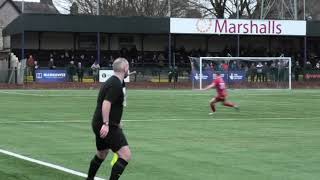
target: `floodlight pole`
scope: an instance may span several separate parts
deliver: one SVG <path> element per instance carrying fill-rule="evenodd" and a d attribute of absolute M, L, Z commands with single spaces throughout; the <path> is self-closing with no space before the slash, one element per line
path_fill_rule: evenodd
<path fill-rule="evenodd" d="M 100 0 L 97 0 L 97 14 L 99 17 L 100 13 Z"/>
<path fill-rule="evenodd" d="M 21 10 L 23 14 L 24 12 L 24 0 L 22 0 L 22 9 Z"/>
<path fill-rule="evenodd" d="M 171 17 L 171 0 L 168 0 L 168 17 Z"/>
<path fill-rule="evenodd" d="M 236 11 L 237 19 L 239 19 L 239 0 L 236 0 Z"/>
<path fill-rule="evenodd" d="M 171 35 L 171 31 L 169 29 L 168 42 L 168 55 L 169 67 L 172 66 L 172 62 L 171 62 L 172 60 L 172 56 L 171 58 L 172 54 L 172 46 L 171 48 L 172 44 L 171 46 L 172 42 L 171 44 L 172 39 Z M 171 23 L 171 0 L 168 0 L 168 15 L 170 23 Z"/>
<path fill-rule="evenodd" d="M 304 38 L 304 63 L 306 63 L 307 59 L 307 35 L 305 35 Z M 303 18 L 306 22 L 306 5 L 305 0 L 303 1 L 304 9 L 304 16 Z"/>
<path fill-rule="evenodd" d="M 24 13 L 24 8 L 25 10 L 24 5 L 24 0 L 22 0 L 21 17 L 22 15 L 22 27 L 21 42 L 21 58 L 20 60 L 24 59 L 25 57 L 24 58 L 25 54 L 25 36 L 24 21 L 23 15 Z"/>
<path fill-rule="evenodd" d="M 97 57 L 95 61 L 99 64 L 100 64 L 100 45 L 101 47 L 100 42 L 100 33 L 98 30 L 97 35 L 97 47 L 96 45 L 97 49 Z M 100 0 L 97 0 L 97 18 L 99 18 L 100 12 Z"/>
<path fill-rule="evenodd" d="M 237 38 L 237 55 L 239 58 L 240 54 L 240 36 L 238 33 Z M 239 19 L 239 0 L 236 1 L 237 15 L 237 19 Z"/>
<path fill-rule="evenodd" d="M 294 19 L 297 20 L 298 18 L 297 5 L 297 0 L 294 0 Z"/>
<path fill-rule="evenodd" d="M 199 82 L 200 90 L 202 90 L 202 81 L 203 77 L 202 64 L 203 59 L 204 58 L 200 57 L 200 61 L 199 66 L 200 67 L 199 72 L 199 77 L 198 75 L 199 79 Z"/>
<path fill-rule="evenodd" d="M 263 12 L 264 8 L 264 0 L 262 0 L 261 5 L 260 9 L 261 7 L 260 15 L 260 19 L 264 19 L 263 13 L 265 12 Z"/>
<path fill-rule="evenodd" d="M 304 11 L 304 18 L 302 19 L 306 20 L 306 4 L 305 0 L 303 1 Z"/>

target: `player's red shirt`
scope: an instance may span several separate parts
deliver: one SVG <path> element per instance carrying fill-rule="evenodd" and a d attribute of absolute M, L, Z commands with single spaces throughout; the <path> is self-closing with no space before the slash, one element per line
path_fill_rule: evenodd
<path fill-rule="evenodd" d="M 226 86 L 224 80 L 223 81 L 222 77 L 217 77 L 212 83 L 215 85 L 218 96 L 227 96 Z"/>

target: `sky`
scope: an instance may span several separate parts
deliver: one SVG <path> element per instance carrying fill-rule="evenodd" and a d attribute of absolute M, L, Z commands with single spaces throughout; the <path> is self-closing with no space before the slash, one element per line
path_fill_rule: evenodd
<path fill-rule="evenodd" d="M 69 14 L 69 10 L 64 9 L 63 6 L 66 7 L 70 7 L 71 5 L 72 4 L 66 1 L 68 0 L 52 0 L 53 2 L 53 3 L 60 13 L 65 14 Z"/>
<path fill-rule="evenodd" d="M 65 7 L 69 7 L 72 5 L 68 2 L 66 1 L 68 0 L 52 0 L 53 2 L 53 3 L 60 13 L 65 14 L 69 14 L 69 11 L 63 8 L 63 6 Z M 26 2 L 40 2 L 40 0 L 23 0 Z M 24 1 L 22 0 L 13 0 L 16 1 Z"/>
<path fill-rule="evenodd" d="M 40 2 L 40 0 L 25 0 L 25 2 Z M 13 0 L 16 1 L 23 1 L 21 0 Z"/>

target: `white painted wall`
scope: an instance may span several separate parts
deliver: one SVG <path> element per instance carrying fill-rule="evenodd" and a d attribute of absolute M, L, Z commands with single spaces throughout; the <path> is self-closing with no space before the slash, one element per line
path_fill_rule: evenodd
<path fill-rule="evenodd" d="M 5 2 L 6 0 L 0 0 L 0 4 L 1 6 L 4 1 L 5 3 L 3 7 L 1 8 L 0 9 L 0 50 L 6 48 L 7 44 L 8 43 L 3 41 L 7 40 L 3 37 L 2 32 L 3 28 L 4 28 L 17 17 L 18 17 L 19 13 L 17 11 L 9 1 Z"/>
<path fill-rule="evenodd" d="M 16 9 L 12 6 L 12 5 L 8 0 L 0 10 L 0 27 L 5 27 L 17 17 L 19 16 L 19 14 Z"/>

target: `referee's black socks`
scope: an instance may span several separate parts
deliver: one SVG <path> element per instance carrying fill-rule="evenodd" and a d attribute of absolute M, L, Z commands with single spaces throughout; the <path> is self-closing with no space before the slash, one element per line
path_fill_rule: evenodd
<path fill-rule="evenodd" d="M 110 178 L 109 180 L 118 180 L 123 172 L 128 163 L 128 162 L 121 158 L 118 158 L 118 159 L 114 165 L 113 165 Z"/>
<path fill-rule="evenodd" d="M 99 158 L 96 154 L 92 160 L 91 159 L 90 167 L 88 172 L 88 176 L 87 180 L 94 180 L 94 178 L 100 166 L 104 160 Z"/>

